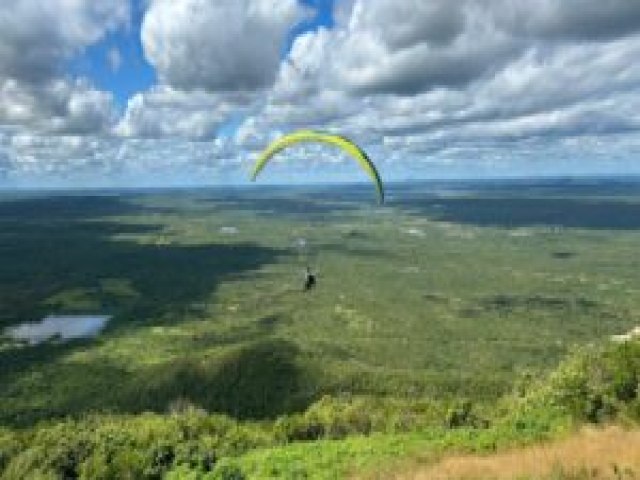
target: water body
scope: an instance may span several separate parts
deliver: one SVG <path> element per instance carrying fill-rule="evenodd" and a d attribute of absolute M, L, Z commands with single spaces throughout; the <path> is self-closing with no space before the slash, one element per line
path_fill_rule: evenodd
<path fill-rule="evenodd" d="M 28 342 L 32 346 L 54 338 L 58 338 L 64 341 L 81 338 L 87 338 L 96 336 L 102 331 L 112 316 L 102 315 L 87 315 L 77 316 L 47 316 L 39 322 L 28 322 L 12 327 L 6 328 L 4 333 L 15 340 Z"/>

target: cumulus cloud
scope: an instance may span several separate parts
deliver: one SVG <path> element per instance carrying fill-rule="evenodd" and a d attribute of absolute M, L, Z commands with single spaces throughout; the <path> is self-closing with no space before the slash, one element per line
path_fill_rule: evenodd
<path fill-rule="evenodd" d="M 640 30 L 640 4 L 634 1 L 624 0 L 593 1 L 587 0 L 539 0 L 535 5 L 517 0 L 487 0 L 498 27 L 504 28 L 517 35 L 525 35 L 541 38 L 591 40 L 598 40 L 626 35 Z"/>
<path fill-rule="evenodd" d="M 381 148 L 381 157 L 406 160 L 421 155 L 460 160 L 460 155 L 473 156 L 476 148 L 487 158 L 522 153 L 520 141 L 541 141 L 534 148 L 541 149 L 542 141 L 566 150 L 563 140 L 567 138 L 636 133 L 640 127 L 637 113 L 640 84 L 640 68 L 635 60 L 640 56 L 640 3 L 623 1 L 595 2 L 584 0 L 524 2 L 513 0 L 451 1 L 439 0 L 429 1 L 353 0 L 339 13 L 336 29 L 309 32 L 296 39 L 262 110 L 250 116 L 238 131 L 237 142 L 249 148 L 262 137 L 263 144 L 270 131 L 282 131 L 297 127 L 317 127 L 349 133 L 372 149 Z"/>
<path fill-rule="evenodd" d="M 85 187 L 184 185 L 199 184 L 213 184 L 228 180 L 237 181 L 245 176 L 243 171 L 238 168 L 243 159 L 232 146 L 224 141 L 217 140 L 211 143 L 193 142 L 180 139 L 124 139 L 116 137 L 76 135 L 52 135 L 24 132 L 10 132 L 0 143 L 0 179 L 4 176 L 3 183 L 15 185 L 37 185 L 41 184 L 64 187 L 81 185 Z"/>
<path fill-rule="evenodd" d="M 112 96 L 83 81 L 62 75 L 63 62 L 129 21 L 129 0 L 50 0 L 21 0 L 0 5 L 0 125 L 12 125 L 11 130 L 0 128 L 0 177 L 97 178 L 96 182 L 147 177 L 148 181 L 245 178 L 246 163 L 273 138 L 294 128 L 317 128 L 347 134 L 363 145 L 386 174 L 403 171 L 432 172 L 441 167 L 465 175 L 478 169 L 508 169 L 519 163 L 521 172 L 560 168 L 588 169 L 587 164 L 632 170 L 628 156 L 640 153 L 640 66 L 640 3 L 634 0 L 347 0 L 336 3 L 333 28 L 319 28 L 298 35 L 284 53 L 292 27 L 308 13 L 298 0 L 148 0 L 140 33 L 146 58 L 157 71 L 158 85 L 132 96 L 118 119 Z M 343 157 L 325 149 L 305 146 L 292 153 L 302 161 L 289 163 L 284 170 L 305 176 L 309 167 L 331 164 L 332 172 L 347 172 Z M 105 57 L 115 72 L 123 60 L 114 49 Z"/>
<path fill-rule="evenodd" d="M 98 161 L 100 153 L 105 151 L 102 141 L 95 138 L 77 135 L 58 135 L 52 136 L 26 132 L 20 132 L 11 136 L 6 152 L 12 163 L 11 178 L 18 184 L 22 178 L 32 180 L 62 177 L 70 173 L 81 178 L 87 170 L 97 174 L 103 173 L 103 164 Z"/>
<path fill-rule="evenodd" d="M 129 0 L 108 0 L 97 2 L 90 0 L 53 0 L 44 2 L 37 0 L 18 0 L 13 2 L 3 2 L 0 6 L 0 124 L 20 126 L 26 129 L 59 134 L 101 133 L 107 130 L 114 117 L 113 100 L 111 93 L 97 90 L 85 80 L 67 78 L 62 69 L 65 61 L 101 39 L 108 33 L 128 23 L 130 12 Z"/>
<path fill-rule="evenodd" d="M 404 135 L 474 122 L 502 121 L 574 108 L 583 102 L 590 102 L 601 106 L 601 110 L 593 110 L 591 128 L 588 122 L 584 122 L 584 129 L 599 129 L 598 119 L 628 113 L 628 97 L 633 98 L 640 83 L 640 67 L 632 60 L 640 54 L 640 35 L 601 44 L 579 45 L 569 45 L 554 49 L 531 49 L 491 77 L 475 83 L 464 89 L 438 89 L 409 97 L 382 96 L 371 102 L 382 114 L 368 127 L 387 135 Z M 371 115 L 372 111 L 365 111 L 360 116 Z"/>
<path fill-rule="evenodd" d="M 229 115 L 237 113 L 239 108 L 251 102 L 251 95 L 242 93 L 218 94 L 211 94 L 204 92 L 184 92 L 165 86 L 158 86 L 146 92 L 136 94 L 129 100 L 125 114 L 115 128 L 115 133 L 124 137 L 153 138 L 178 137 L 203 140 L 215 138 L 218 128 L 228 119 Z"/>
<path fill-rule="evenodd" d="M 343 88 L 364 94 L 383 93 L 411 95 L 439 87 L 463 88 L 467 84 L 496 72 L 531 48 L 540 45 L 556 46 L 560 42 L 599 40 L 622 37 L 640 31 L 640 3 L 623 0 L 596 2 L 589 0 L 543 0 L 536 2 L 523 2 L 519 0 L 462 0 L 454 2 L 443 0 L 398 2 L 394 0 L 355 0 L 349 12 L 331 33 L 321 32 L 312 38 L 300 39 L 310 51 L 293 52 L 292 60 L 308 75 L 315 72 L 324 77 L 323 82 L 333 88 Z"/>
<path fill-rule="evenodd" d="M 13 79 L 0 79 L 0 124 L 16 125 L 35 130 L 53 133 L 98 133 L 106 131 L 114 119 L 113 97 L 110 93 L 97 90 L 82 80 L 71 80 L 62 78 L 36 85 L 21 83 Z"/>
<path fill-rule="evenodd" d="M 178 2 L 167 0 L 152 0 L 145 14 L 141 33 L 145 56 L 158 72 L 160 84 L 146 92 L 137 93 L 129 100 L 124 116 L 113 131 L 121 137 L 154 138 L 176 137 L 194 140 L 206 140 L 215 138 L 220 127 L 232 117 L 236 117 L 256 103 L 273 82 L 280 65 L 286 37 L 292 27 L 305 14 L 305 10 L 294 0 L 226 0 L 215 2 L 200 0 L 189 0 Z"/>
<path fill-rule="evenodd" d="M 14 0 L 0 3 L 0 77 L 12 78 L 21 82 L 38 83 L 49 80 L 60 73 L 60 62 L 97 41 L 108 32 L 128 22 L 130 5 L 128 0 L 78 0 L 74 1 L 62 0 Z"/>
<path fill-rule="evenodd" d="M 286 36 L 295 22 L 301 18 L 303 11 L 295 0 L 221 0 L 214 2 L 206 0 L 185 0 L 178 2 L 171 0 L 152 0 L 142 25 L 142 38 L 145 54 L 148 60 L 156 69 L 162 81 L 170 86 L 185 90 L 201 89 L 210 91 L 251 90 L 268 86 L 273 80 L 278 67 Z"/>

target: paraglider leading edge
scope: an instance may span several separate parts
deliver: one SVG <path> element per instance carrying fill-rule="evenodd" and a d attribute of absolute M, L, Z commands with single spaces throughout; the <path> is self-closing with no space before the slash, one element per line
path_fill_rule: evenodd
<path fill-rule="evenodd" d="M 311 130 L 299 130 L 283 136 L 272 142 L 260 155 L 256 162 L 250 180 L 255 181 L 258 175 L 272 157 L 281 151 L 290 146 L 297 143 L 308 142 L 321 142 L 333 145 L 340 148 L 356 159 L 360 165 L 370 177 L 373 181 L 376 187 L 379 203 L 384 203 L 384 189 L 381 178 L 375 166 L 368 156 L 359 146 L 349 139 L 341 135 L 327 133 Z"/>

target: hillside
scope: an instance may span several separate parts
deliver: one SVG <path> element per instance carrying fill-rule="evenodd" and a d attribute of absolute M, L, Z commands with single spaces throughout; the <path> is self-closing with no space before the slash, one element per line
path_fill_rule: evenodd
<path fill-rule="evenodd" d="M 623 344 L 611 344 L 575 351 L 546 377 L 519 386 L 482 417 L 466 405 L 450 408 L 440 419 L 418 403 L 400 405 L 357 398 L 341 401 L 327 397 L 300 414 L 283 416 L 274 422 L 237 422 L 228 417 L 213 415 L 187 405 L 166 415 L 146 414 L 135 416 L 94 415 L 76 420 L 42 424 L 28 429 L 0 431 L 0 471 L 5 479 L 40 478 L 200 478 L 204 479 L 283 478 L 329 479 L 350 476 L 373 478 L 414 475 L 418 478 L 455 478 L 479 472 L 501 471 L 499 478 L 508 478 L 509 472 L 535 475 L 549 471 L 550 478 L 576 478 L 572 472 L 584 469 L 605 469 L 609 460 L 623 471 L 637 473 L 637 430 L 626 433 L 616 429 L 570 436 L 580 425 L 619 422 L 632 426 L 640 420 L 640 397 L 637 390 L 640 373 L 640 342 L 634 341 Z M 562 439 L 548 446 L 512 450 L 517 446 Z M 451 456 L 451 452 L 479 452 L 484 456 Z M 410 461 L 432 467 L 412 467 L 414 473 L 404 474 Z"/>

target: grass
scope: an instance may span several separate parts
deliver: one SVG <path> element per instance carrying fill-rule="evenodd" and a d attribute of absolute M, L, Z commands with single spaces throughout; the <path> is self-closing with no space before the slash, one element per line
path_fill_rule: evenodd
<path fill-rule="evenodd" d="M 424 435 L 414 434 L 410 435 L 379 435 L 349 438 L 344 440 L 326 440 L 308 443 L 302 443 L 267 449 L 258 449 L 236 459 L 229 459 L 218 466 L 219 471 L 234 465 L 249 478 L 272 479 L 295 479 L 304 478 L 316 480 L 329 480 L 345 477 L 361 468 L 376 468 L 376 465 L 384 465 L 399 455 L 404 456 L 412 454 L 429 445 L 429 438 Z"/>
<path fill-rule="evenodd" d="M 236 458 L 231 457 L 224 459 L 216 466 L 213 475 L 230 467 L 242 472 L 249 479 L 281 479 L 294 480 L 302 478 L 317 480 L 331 480 L 341 478 L 378 479 L 392 478 L 396 472 L 406 470 L 407 459 L 418 459 L 423 464 L 434 464 L 448 452 L 454 451 L 477 452 L 493 452 L 501 442 L 525 444 L 545 439 L 549 432 L 523 432 L 516 438 L 506 440 L 505 432 L 499 428 L 481 429 L 468 428 L 452 429 L 431 427 L 413 433 L 375 434 L 364 436 L 352 436 L 338 440 L 321 440 L 313 442 L 296 443 L 264 449 L 258 448 Z"/>
<path fill-rule="evenodd" d="M 423 467 L 414 467 L 403 473 L 397 474 L 386 478 L 422 480 L 431 479 L 496 479 L 583 479 L 636 478 L 640 473 L 640 430 L 624 430 L 618 427 L 610 427 L 601 429 L 586 428 L 576 434 L 559 441 L 488 455 L 462 455 L 448 456 L 433 466 Z"/>

